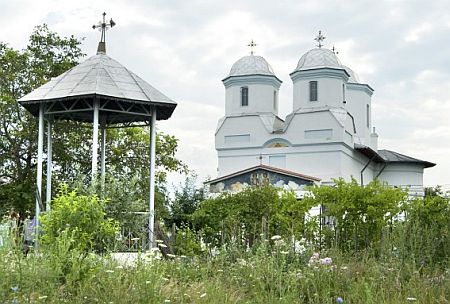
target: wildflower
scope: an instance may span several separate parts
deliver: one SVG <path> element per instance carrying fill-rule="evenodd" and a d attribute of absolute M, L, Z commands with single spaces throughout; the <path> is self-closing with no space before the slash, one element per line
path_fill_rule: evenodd
<path fill-rule="evenodd" d="M 200 295 L 200 298 L 202 298 L 206 296 L 208 294 L 204 293 Z"/>
<path fill-rule="evenodd" d="M 146 283 L 147 285 L 151 283 L 151 281 L 147 281 L 149 280 L 145 281 L 145 285 Z"/>
<path fill-rule="evenodd" d="M 287 251 L 280 251 L 281 254 L 286 255 L 290 252 Z"/>
<path fill-rule="evenodd" d="M 158 246 L 162 248 L 167 248 L 167 245 L 166 245 L 162 243 L 158 243 Z"/>
<path fill-rule="evenodd" d="M 320 256 L 319 253 L 315 252 L 314 252 L 310 258 L 308 264 L 310 264 L 310 265 L 318 262 Z"/>
<path fill-rule="evenodd" d="M 324 265 L 328 265 L 332 264 L 332 259 L 330 257 L 326 257 L 324 258 L 319 260 L 320 264 Z"/>
<path fill-rule="evenodd" d="M 39 296 L 38 299 L 40 300 L 45 299 L 48 297 L 44 295 L 45 296 Z"/>
<path fill-rule="evenodd" d="M 169 303 L 172 302 L 168 299 L 165 299 L 164 302 L 165 303 Z"/>
<path fill-rule="evenodd" d="M 417 299 L 413 297 L 409 297 L 405 300 L 410 301 L 416 301 Z"/>
<path fill-rule="evenodd" d="M 114 273 L 114 270 L 107 270 L 104 272 L 110 273 Z"/>
<path fill-rule="evenodd" d="M 217 272 L 223 272 L 223 270 L 222 269 L 218 269 Z"/>
<path fill-rule="evenodd" d="M 173 254 L 167 254 L 166 256 L 170 258 L 174 258 L 177 256 Z"/>
<path fill-rule="evenodd" d="M 281 238 L 281 236 L 277 235 L 275 235 L 271 237 L 271 240 L 276 241 L 276 240 L 280 240 Z"/>
<path fill-rule="evenodd" d="M 340 304 L 344 303 L 343 302 L 343 299 L 341 297 L 337 297 L 336 302 Z"/>
<path fill-rule="evenodd" d="M 163 278 L 163 281 L 167 281 L 166 282 L 170 280 L 167 278 Z"/>
<path fill-rule="evenodd" d="M 154 241 L 157 243 L 163 243 L 163 241 L 158 239 Z"/>
<path fill-rule="evenodd" d="M 18 286 L 12 286 L 11 289 L 14 293 L 18 292 L 19 288 Z"/>

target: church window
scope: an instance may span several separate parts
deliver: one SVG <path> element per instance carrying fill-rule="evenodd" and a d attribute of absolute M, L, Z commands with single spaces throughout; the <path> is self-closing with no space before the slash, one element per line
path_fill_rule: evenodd
<path fill-rule="evenodd" d="M 370 128 L 370 120 L 369 122 L 370 116 L 370 109 L 368 103 L 366 106 L 366 120 L 367 128 Z"/>
<path fill-rule="evenodd" d="M 248 87 L 241 87 L 241 106 L 248 106 Z"/>
<path fill-rule="evenodd" d="M 317 101 L 318 99 L 318 82 L 316 81 L 310 81 L 309 84 L 309 93 L 310 101 Z"/>
<path fill-rule="evenodd" d="M 273 107 L 276 112 L 277 109 L 277 91 L 274 91 L 273 94 Z"/>

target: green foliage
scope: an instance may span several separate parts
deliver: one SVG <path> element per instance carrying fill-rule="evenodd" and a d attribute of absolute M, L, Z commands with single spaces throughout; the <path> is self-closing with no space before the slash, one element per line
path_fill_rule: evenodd
<path fill-rule="evenodd" d="M 76 64 L 83 55 L 79 46 L 81 42 L 72 36 L 63 38 L 51 31 L 45 24 L 36 27 L 30 37 L 28 47 L 21 51 L 15 50 L 0 41 L 0 110 L 2 114 L 0 118 L 0 194 L 0 205 L 3 210 L 13 207 L 23 213 L 26 209 L 30 209 L 33 203 L 35 176 L 35 160 L 37 149 L 37 131 L 36 120 L 23 108 L 17 103 L 18 99 Z"/>
<path fill-rule="evenodd" d="M 355 179 L 348 183 L 341 179 L 334 180 L 335 186 L 321 187 L 316 186 L 311 189 L 311 195 L 304 199 L 308 204 L 317 206 L 321 205 L 325 208 L 322 217 L 322 221 L 325 225 L 323 231 L 324 239 L 326 247 L 336 246 L 345 251 L 357 251 L 369 248 L 376 250 L 380 249 L 383 229 L 393 222 L 394 218 L 399 212 L 402 204 L 406 199 L 407 194 L 400 189 L 391 187 L 376 180 L 365 186 L 360 186 Z"/>
<path fill-rule="evenodd" d="M 199 208 L 193 215 L 195 228 L 201 230 L 206 241 L 212 245 L 219 246 L 226 244 L 232 244 L 238 246 L 247 245 L 252 246 L 255 241 L 269 237 L 275 234 L 287 235 L 297 237 L 300 239 L 305 228 L 305 214 L 312 206 L 308 205 L 306 201 L 301 201 L 297 200 L 294 193 L 290 192 L 281 192 L 277 189 L 273 187 L 260 187 L 256 188 L 248 188 L 241 192 L 234 194 L 226 193 L 222 194 L 216 198 L 211 198 L 206 200 L 201 203 Z"/>
<path fill-rule="evenodd" d="M 106 201 L 100 199 L 96 196 L 87 196 L 79 195 L 74 191 L 69 192 L 68 187 L 64 185 L 60 187 L 59 192 L 56 197 L 52 202 L 52 209 L 50 212 L 43 214 L 40 220 L 41 222 L 42 235 L 40 243 L 45 247 L 59 246 L 61 236 L 69 236 L 63 240 L 70 243 L 69 249 L 75 249 L 86 252 L 91 251 L 103 251 L 111 246 L 118 231 L 118 223 L 111 219 L 105 217 Z"/>
<path fill-rule="evenodd" d="M 196 184 L 196 174 L 191 175 L 186 177 L 185 181 L 181 189 L 176 189 L 175 191 L 174 198 L 171 203 L 170 210 L 170 216 L 166 222 L 168 226 L 174 225 L 179 228 L 187 226 L 191 228 L 193 227 L 192 220 L 192 215 L 198 208 L 200 204 L 205 198 L 205 191 L 204 187 L 198 187 Z"/>
<path fill-rule="evenodd" d="M 450 255 L 450 200 L 434 194 L 434 196 L 427 196 L 423 198 L 417 198 L 410 202 L 406 207 L 407 220 L 403 224 L 405 231 L 405 247 L 403 252 L 408 252 L 407 257 L 413 259 L 418 263 L 424 264 L 425 263 L 447 263 Z"/>

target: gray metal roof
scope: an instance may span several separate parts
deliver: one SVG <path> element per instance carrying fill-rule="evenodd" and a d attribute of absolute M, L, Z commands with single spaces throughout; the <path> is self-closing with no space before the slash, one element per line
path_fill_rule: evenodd
<path fill-rule="evenodd" d="M 396 152 L 388 150 L 377 150 L 378 153 L 386 162 L 391 163 L 415 163 L 424 165 L 425 168 L 432 167 L 436 165 L 437 164 L 426 161 L 418 159 Z"/>
<path fill-rule="evenodd" d="M 369 147 L 364 145 L 359 144 L 355 144 L 355 149 L 363 154 L 367 157 L 374 160 L 375 162 L 384 163 L 413 163 L 421 165 L 425 168 L 434 167 L 436 164 L 434 163 L 418 159 L 396 152 L 388 150 L 382 149 L 384 150 L 378 150 L 376 151 Z"/>
<path fill-rule="evenodd" d="M 104 53 L 100 53 L 91 57 L 85 61 L 46 83 L 20 99 L 19 103 L 36 116 L 38 115 L 39 103 L 49 103 L 53 101 L 65 101 L 70 108 L 70 103 L 77 99 L 83 98 L 87 104 L 97 97 L 103 103 L 113 99 L 117 106 L 121 106 L 123 102 L 127 108 L 129 104 L 137 103 L 144 106 L 156 106 L 158 112 L 157 119 L 168 119 L 172 114 L 177 104 L 176 103 L 115 60 Z M 140 121 L 144 120 L 144 118 L 122 113 L 122 117 L 114 122 Z M 91 115 L 84 112 L 84 114 L 71 115 L 71 119 L 85 121 L 89 121 Z M 60 113 L 58 118 L 62 119 L 67 118 Z M 140 111 L 135 106 L 134 111 Z M 113 116 L 110 112 L 108 115 Z"/>
<path fill-rule="evenodd" d="M 296 68 L 293 72 L 298 71 L 311 69 L 322 68 L 331 68 L 344 69 L 341 63 L 336 55 L 333 51 L 323 48 L 316 48 L 310 50 L 302 56 L 299 60 Z"/>
<path fill-rule="evenodd" d="M 266 60 L 260 56 L 250 55 L 241 58 L 233 64 L 229 74 L 227 77 L 234 76 L 255 75 L 253 74 L 262 75 L 266 75 L 275 76 L 274 72 L 272 68 Z"/>

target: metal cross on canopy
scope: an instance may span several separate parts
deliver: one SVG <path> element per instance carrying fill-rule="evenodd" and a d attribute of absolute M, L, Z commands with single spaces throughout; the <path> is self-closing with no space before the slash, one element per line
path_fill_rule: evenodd
<path fill-rule="evenodd" d="M 254 47 L 258 46 L 257 45 L 253 40 L 253 38 L 250 43 L 247 45 L 249 46 L 251 50 L 250 54 L 253 55 L 254 53 Z"/>
<path fill-rule="evenodd" d="M 322 35 L 321 30 L 319 30 L 318 35 L 314 40 L 318 42 L 317 46 L 320 48 L 324 45 L 322 43 L 326 38 L 326 37 Z"/>
<path fill-rule="evenodd" d="M 103 17 L 103 21 L 99 21 L 97 25 L 93 25 L 92 28 L 95 29 L 99 29 L 101 32 L 101 38 L 99 43 L 97 52 L 106 52 L 105 38 L 106 30 L 115 26 L 116 24 L 112 19 L 112 17 L 108 23 L 106 21 L 106 15 L 105 11 L 102 15 Z"/>

